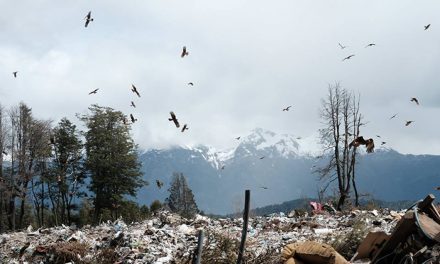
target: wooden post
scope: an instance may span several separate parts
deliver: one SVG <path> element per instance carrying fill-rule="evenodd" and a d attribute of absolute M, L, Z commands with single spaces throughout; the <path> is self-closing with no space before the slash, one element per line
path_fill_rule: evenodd
<path fill-rule="evenodd" d="M 242 262 L 243 254 L 244 252 L 246 239 L 248 226 L 249 213 L 250 195 L 250 190 L 246 190 L 245 193 L 245 204 L 243 216 L 243 225 L 241 241 L 238 256 L 236 264 L 241 264 Z"/>
<path fill-rule="evenodd" d="M 194 255 L 195 255 L 193 259 L 193 260 L 192 264 L 199 264 L 201 263 L 201 259 L 202 253 L 203 243 L 204 235 L 203 230 L 200 230 L 198 234 L 198 243 L 196 251 Z"/>

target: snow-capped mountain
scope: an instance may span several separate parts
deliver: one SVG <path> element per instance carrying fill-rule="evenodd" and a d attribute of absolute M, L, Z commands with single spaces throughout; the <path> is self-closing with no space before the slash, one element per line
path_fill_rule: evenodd
<path fill-rule="evenodd" d="M 310 138 L 304 139 L 297 136 L 286 134 L 277 134 L 271 131 L 260 128 L 256 128 L 248 135 L 237 140 L 237 144 L 235 147 L 222 150 L 215 149 L 215 148 L 202 145 L 198 145 L 193 147 L 186 146 L 185 149 L 196 152 L 198 153 L 216 169 L 220 169 L 221 167 L 230 163 L 237 158 L 258 157 L 282 158 L 286 159 L 298 157 L 311 157 L 315 150 L 310 148 L 311 145 L 316 144 L 315 142 L 311 142 Z M 300 140 L 308 142 L 304 145 L 299 143 Z M 193 155 L 194 159 L 198 155 Z"/>
<path fill-rule="evenodd" d="M 308 196 L 315 197 L 320 183 L 317 176 L 313 171 L 315 167 L 322 165 L 326 161 L 315 158 L 316 148 L 315 137 L 301 138 L 297 136 L 281 134 L 258 128 L 237 140 L 235 147 L 219 150 L 212 147 L 200 145 L 196 146 L 178 146 L 160 150 L 155 149 L 147 151 L 139 157 L 143 165 L 144 177 L 151 185 L 144 188 L 138 197 L 140 203 L 150 204 L 154 199 L 164 200 L 168 195 L 167 188 L 158 189 L 154 184 L 156 179 L 163 181 L 168 187 L 170 182 L 173 172 L 181 172 L 187 177 L 189 186 L 193 191 L 200 209 L 210 213 L 223 214 L 241 210 L 243 197 L 245 189 L 251 189 L 252 207 L 257 207 Z M 357 185 L 361 193 L 371 194 L 376 198 L 390 201 L 394 200 L 417 199 L 429 192 L 440 182 L 439 172 L 440 164 L 440 156 L 428 155 L 403 155 L 385 146 L 376 146 L 376 151 L 371 154 L 365 154 L 360 147 L 361 154 L 358 159 Z"/>

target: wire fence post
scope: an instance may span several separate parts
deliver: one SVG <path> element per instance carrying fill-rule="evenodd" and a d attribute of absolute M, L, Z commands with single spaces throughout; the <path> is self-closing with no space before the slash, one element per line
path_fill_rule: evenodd
<path fill-rule="evenodd" d="M 201 262 L 202 250 L 203 246 L 204 234 L 203 230 L 200 230 L 198 234 L 198 240 L 197 249 L 196 249 L 192 263 L 193 264 L 200 264 Z"/>
<path fill-rule="evenodd" d="M 241 241 L 238 256 L 236 264 L 241 264 L 242 262 L 246 239 L 248 227 L 249 212 L 250 196 L 250 190 L 246 190 L 245 193 L 245 205 L 243 215 L 243 225 Z"/>

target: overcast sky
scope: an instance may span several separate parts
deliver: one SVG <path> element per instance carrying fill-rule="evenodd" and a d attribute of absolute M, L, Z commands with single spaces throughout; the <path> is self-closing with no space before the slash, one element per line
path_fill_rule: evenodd
<path fill-rule="evenodd" d="M 75 113 L 86 113 L 88 105 L 95 103 L 133 114 L 140 120 L 133 127 L 133 136 L 141 148 L 162 147 L 177 144 L 191 145 L 201 143 L 223 148 L 236 144 L 234 137 L 248 134 L 250 130 L 260 127 L 279 133 L 288 133 L 305 137 L 315 135 L 320 126 L 319 114 L 320 100 L 325 97 L 329 83 L 340 82 L 343 87 L 361 94 L 361 111 L 369 123 L 360 134 L 373 138 L 377 133 L 391 147 L 402 153 L 425 154 L 440 154 L 440 15 L 440 1 L 375 0 L 367 1 L 308 0 L 258 1 L 226 0 L 220 1 L 194 0 L 181 1 L 159 0 L 105 1 L 77 0 L 73 1 L 35 0 L 12 1 L 0 0 L 0 103 L 7 107 L 22 101 L 31 106 L 36 117 L 57 121 L 65 116 L 76 122 Z M 172 109 L 181 123 L 188 123 L 190 129 L 182 134 L 167 119 Z M 84 18 L 88 11 L 92 11 L 94 21 L 84 29 Z M 137 99 L 129 90 L 132 83 L 138 87 L 142 97 Z M 188 47 L 189 56 L 182 59 L 180 53 L 183 45 Z M 420 107 L 409 101 L 416 96 L 420 102 Z M 288 113 L 280 110 L 288 105 L 294 105 Z M 416 120 L 411 126 L 405 127 L 405 120 Z M 138 105 L 136 109 L 129 107 L 131 99 Z M 88 92 L 100 88 L 96 95 L 89 96 Z M 350 60 L 342 62 L 343 57 L 355 54 Z M 364 48 L 369 43 L 377 43 L 374 47 Z M 17 78 L 13 78 L 12 71 L 19 71 Z M 338 43 L 349 46 L 342 51 Z M 394 113 L 399 113 L 395 119 L 389 120 Z M 423 30 L 426 24 L 432 24 L 428 30 Z"/>

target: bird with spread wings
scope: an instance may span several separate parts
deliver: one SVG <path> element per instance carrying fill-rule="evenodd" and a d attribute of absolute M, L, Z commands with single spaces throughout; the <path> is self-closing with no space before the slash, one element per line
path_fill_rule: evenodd
<path fill-rule="evenodd" d="M 139 97 L 141 97 L 140 94 L 137 89 L 135 85 L 134 87 L 133 83 L 132 86 L 131 91 L 137 95 Z"/>
<path fill-rule="evenodd" d="M 91 11 L 88 11 L 90 12 L 86 15 L 85 20 L 86 20 L 85 24 L 86 29 L 87 27 L 91 21 L 95 21 L 94 20 L 91 16 Z"/>
<path fill-rule="evenodd" d="M 356 148 L 361 145 L 365 145 L 367 149 L 367 153 L 371 153 L 374 152 L 374 140 L 371 138 L 366 140 L 362 137 L 364 136 L 360 136 L 355 139 L 349 144 L 349 148 L 354 147 Z"/>
<path fill-rule="evenodd" d="M 186 48 L 186 46 L 183 46 L 181 56 L 181 58 L 185 58 L 184 57 L 189 55 L 189 53 Z"/>
<path fill-rule="evenodd" d="M 176 116 L 173 111 L 170 112 L 171 118 L 168 119 L 169 121 L 173 121 L 176 127 L 179 128 L 180 126 L 180 125 Z"/>

